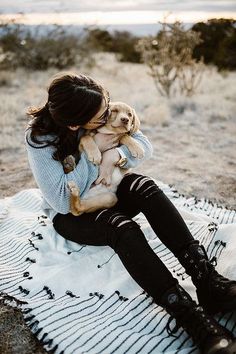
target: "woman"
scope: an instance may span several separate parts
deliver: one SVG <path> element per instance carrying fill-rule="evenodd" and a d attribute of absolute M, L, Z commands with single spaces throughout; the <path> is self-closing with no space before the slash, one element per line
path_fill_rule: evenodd
<path fill-rule="evenodd" d="M 79 140 L 86 129 L 95 129 L 104 124 L 110 113 L 108 94 L 105 89 L 91 78 L 83 75 L 68 74 L 59 76 L 52 81 L 48 90 L 48 99 L 44 107 L 37 109 L 32 109 L 28 112 L 32 118 L 26 133 L 26 143 L 30 165 L 37 184 L 43 194 L 43 209 L 53 221 L 55 230 L 66 239 L 79 243 L 96 246 L 107 245 L 113 248 L 129 273 L 137 283 L 175 318 L 177 328 L 181 326 L 190 334 L 203 353 L 233 353 L 236 349 L 236 341 L 230 333 L 216 322 L 211 315 L 223 310 L 232 310 L 236 308 L 236 282 L 229 280 L 218 274 L 208 259 L 205 249 L 194 239 L 176 208 L 158 186 L 148 177 L 132 173 L 125 176 L 118 187 L 117 193 L 118 201 L 114 207 L 74 217 L 69 211 L 69 191 L 67 184 L 69 180 L 74 180 L 80 188 L 81 196 L 88 190 L 93 183 L 107 183 L 107 167 L 117 165 L 127 168 L 137 166 L 141 161 L 132 157 L 125 146 L 117 147 L 117 138 L 109 135 L 96 134 L 95 140 L 103 155 L 102 164 L 98 167 L 87 160 L 86 156 L 83 152 L 76 167 L 72 172 L 65 174 L 61 162 L 68 155 L 76 152 Z M 196 288 L 200 306 L 195 303 L 170 272 L 151 248 L 140 228 L 132 219 L 138 212 L 143 212 L 152 228 L 161 240 L 175 255 L 191 277 Z M 145 152 L 145 160 L 152 154 L 152 148 L 148 140 L 140 131 L 132 135 L 142 146 Z"/>

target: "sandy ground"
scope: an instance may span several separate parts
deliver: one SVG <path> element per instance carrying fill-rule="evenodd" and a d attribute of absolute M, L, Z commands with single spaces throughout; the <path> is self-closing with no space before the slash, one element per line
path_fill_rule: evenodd
<path fill-rule="evenodd" d="M 128 64 L 118 63 L 112 55 L 102 55 L 97 57 L 97 66 L 90 70 L 78 67 L 70 70 L 86 73 L 99 80 L 110 92 L 111 100 L 123 100 L 134 107 L 142 122 L 142 131 L 148 136 L 154 147 L 154 153 L 151 159 L 142 164 L 136 171 L 146 174 L 169 184 L 174 185 L 179 192 L 189 196 L 205 197 L 229 208 L 236 208 L 236 73 L 230 73 L 218 74 L 214 68 L 210 68 L 205 72 L 202 83 L 197 93 L 190 98 L 178 96 L 168 99 L 162 97 L 157 93 L 151 77 L 147 73 L 147 68 L 141 64 Z M 0 73 L 0 96 L 1 100 L 0 119 L 0 198 L 13 195 L 19 191 L 36 186 L 27 162 L 27 158 L 24 143 L 24 132 L 27 122 L 25 112 L 28 106 L 44 104 L 46 96 L 45 88 L 53 74 L 58 71 L 52 70 L 41 72 L 27 73 L 21 69 L 13 73 Z M 0 353 L 8 354 L 13 353 L 21 354 L 43 353 L 43 349 L 39 349 L 31 334 L 26 328 L 22 319 L 13 321 L 16 312 L 5 306 L 0 306 Z M 13 339 L 15 329 L 18 334 L 20 328 L 22 335 L 17 337 L 20 342 L 20 347 L 16 345 Z"/>

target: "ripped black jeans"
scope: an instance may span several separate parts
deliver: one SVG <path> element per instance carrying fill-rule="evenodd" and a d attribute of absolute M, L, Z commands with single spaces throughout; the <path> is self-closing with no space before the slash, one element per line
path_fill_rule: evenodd
<path fill-rule="evenodd" d="M 114 207 L 97 211 L 92 213 L 83 214 L 80 216 L 74 216 L 70 213 L 65 215 L 61 214 L 57 214 L 53 220 L 54 227 L 57 232 L 65 238 L 81 244 L 100 246 L 108 245 L 113 248 L 118 255 L 124 266 L 135 281 L 158 303 L 163 293 L 169 288 L 176 284 L 177 281 L 149 245 L 144 235 L 139 226 L 132 218 L 140 212 L 145 215 L 149 223 L 159 239 L 177 256 L 183 249 L 196 242 L 190 232 L 181 216 L 175 207 L 165 194 L 154 182 L 151 178 L 133 173 L 130 173 L 124 177 L 119 186 L 117 192 L 118 202 Z"/>

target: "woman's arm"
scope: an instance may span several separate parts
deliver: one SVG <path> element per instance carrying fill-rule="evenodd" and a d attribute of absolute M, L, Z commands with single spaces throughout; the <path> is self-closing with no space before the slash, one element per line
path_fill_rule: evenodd
<path fill-rule="evenodd" d="M 108 186 L 111 182 L 111 177 L 116 164 L 119 161 L 120 157 L 126 157 L 127 161 L 121 168 L 132 168 L 138 166 L 142 161 L 146 160 L 152 156 L 153 150 L 152 146 L 147 137 L 140 132 L 132 134 L 132 136 L 142 147 L 144 151 L 144 157 L 141 159 L 133 157 L 130 152 L 126 145 L 122 145 L 118 148 L 114 148 L 103 152 L 102 157 L 102 161 L 99 167 L 99 175 L 95 183 L 96 184 L 102 183 Z"/>
<path fill-rule="evenodd" d="M 81 196 L 89 189 L 94 180 L 96 180 L 98 173 L 98 167 L 88 161 L 84 153 L 82 153 L 79 161 L 76 167 L 72 172 L 65 174 L 61 162 L 53 159 L 52 155 L 55 150 L 54 146 L 49 146 L 42 148 L 35 148 L 29 145 L 26 140 L 26 147 L 28 155 L 29 164 L 36 182 L 43 195 L 43 196 L 50 206 L 57 212 L 63 214 L 69 213 L 70 205 L 70 193 L 67 185 L 69 181 L 73 180 L 78 186 L 80 190 Z"/>
<path fill-rule="evenodd" d="M 121 167 L 126 168 L 133 168 L 138 166 L 139 164 L 148 159 L 152 156 L 153 152 L 153 148 L 148 138 L 139 130 L 138 132 L 132 134 L 132 137 L 140 144 L 144 151 L 144 156 L 141 160 L 137 158 L 132 156 L 127 146 L 123 145 L 119 146 L 117 149 L 121 156 L 122 157 L 126 157 L 127 159 L 127 163 L 123 166 Z"/>

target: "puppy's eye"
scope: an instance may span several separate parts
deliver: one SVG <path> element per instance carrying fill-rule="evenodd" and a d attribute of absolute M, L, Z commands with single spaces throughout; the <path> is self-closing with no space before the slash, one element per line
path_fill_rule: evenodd
<path fill-rule="evenodd" d="M 118 113 L 118 110 L 117 109 L 113 109 L 112 108 L 111 113 Z"/>
<path fill-rule="evenodd" d="M 132 117 L 132 113 L 130 112 L 128 112 L 128 116 L 131 117 Z"/>

